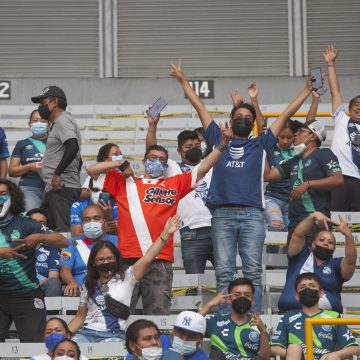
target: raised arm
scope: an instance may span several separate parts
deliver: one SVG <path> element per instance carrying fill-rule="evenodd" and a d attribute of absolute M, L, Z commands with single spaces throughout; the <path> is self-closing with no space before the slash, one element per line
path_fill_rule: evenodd
<path fill-rule="evenodd" d="M 171 64 L 172 70 L 170 74 L 173 77 L 178 80 L 182 87 L 185 93 L 185 95 L 197 112 L 202 124 L 205 131 L 212 121 L 212 117 L 208 111 L 205 107 L 203 103 L 191 87 L 188 81 L 183 72 L 182 67 L 181 61 L 180 59 L 178 65 Z"/>
<path fill-rule="evenodd" d="M 306 117 L 306 121 L 310 121 L 315 119 L 316 117 L 318 107 L 320 100 L 320 96 L 315 90 L 311 92 L 312 96 L 312 100 L 308 113 Z"/>
<path fill-rule="evenodd" d="M 270 128 L 274 136 L 278 137 L 280 133 L 286 125 L 286 121 L 293 116 L 296 112 L 301 106 L 310 94 L 312 90 L 312 83 L 311 78 L 308 78 L 305 86 L 301 92 L 297 96 L 287 107 L 280 115 L 271 126 Z"/>
<path fill-rule="evenodd" d="M 149 113 L 147 111 L 148 127 L 146 138 L 146 148 L 147 150 L 150 146 L 157 145 L 156 130 L 157 132 L 157 125 L 160 119 L 160 113 L 155 119 L 151 117 Z"/>
<path fill-rule="evenodd" d="M 336 72 L 335 62 L 338 54 L 338 50 L 332 45 L 328 45 L 323 52 L 323 56 L 324 60 L 327 65 L 327 69 L 328 81 L 331 95 L 332 103 L 332 114 L 341 106 L 343 102 L 341 94 L 340 89 L 339 81 Z"/>
<path fill-rule="evenodd" d="M 143 257 L 136 262 L 133 266 L 134 275 L 136 280 L 140 281 L 144 275 L 150 265 L 155 259 L 161 251 L 167 242 L 169 238 L 175 231 L 179 229 L 181 221 L 181 219 L 176 215 L 167 220 L 167 221 L 162 232 L 157 239 L 151 246 Z"/>
<path fill-rule="evenodd" d="M 355 271 L 356 266 L 357 254 L 356 246 L 354 240 L 352 233 L 346 222 L 345 222 L 341 216 L 339 216 L 339 225 L 336 230 L 340 231 L 345 237 L 345 255 L 341 263 L 341 270 L 342 278 L 347 281 L 351 278 Z"/>
<path fill-rule="evenodd" d="M 269 164 L 267 158 L 265 162 L 264 175 L 264 180 L 267 182 L 275 182 L 281 180 L 282 178 L 281 174 L 278 168 L 275 167 L 271 168 Z"/>
<path fill-rule="evenodd" d="M 265 124 L 264 117 L 261 111 L 260 106 L 258 100 L 259 91 L 255 83 L 251 83 L 248 87 L 248 91 L 251 103 L 254 108 L 256 112 L 256 121 L 258 128 L 259 134 L 263 133 Z"/>
<path fill-rule="evenodd" d="M 196 183 L 203 178 L 206 174 L 217 162 L 221 158 L 222 154 L 225 150 L 231 139 L 233 135 L 232 133 L 232 129 L 229 127 L 227 122 L 225 122 L 225 128 L 221 123 L 220 126 L 222 133 L 222 138 L 220 144 L 201 162 L 198 169 L 197 174 Z"/>
<path fill-rule="evenodd" d="M 305 236 L 311 229 L 315 221 L 319 222 L 322 226 L 323 225 L 327 230 L 328 228 L 327 222 L 332 222 L 331 219 L 326 216 L 320 212 L 314 212 L 298 224 L 293 233 L 288 246 L 288 256 L 294 256 L 299 254 L 304 247 L 305 243 Z"/>

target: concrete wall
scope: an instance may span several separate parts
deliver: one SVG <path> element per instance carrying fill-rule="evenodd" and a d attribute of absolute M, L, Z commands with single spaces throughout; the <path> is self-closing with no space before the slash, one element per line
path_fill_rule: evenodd
<path fill-rule="evenodd" d="M 1 80 L 11 80 L 11 100 L 0 100 L 0 105 L 31 105 L 30 97 L 39 93 L 44 86 L 51 85 L 57 85 L 64 89 L 68 99 L 68 103 L 72 105 L 87 105 L 91 104 L 112 105 L 124 105 L 151 104 L 157 97 L 162 96 L 166 98 L 170 105 L 183 105 L 188 104 L 179 85 L 174 79 L 170 78 L 140 79 L 39 79 L 0 79 Z M 230 103 L 230 91 L 237 88 L 243 96 L 247 97 L 247 84 L 255 80 L 260 90 L 260 104 L 281 104 L 288 103 L 305 84 L 306 79 L 299 77 L 260 77 L 258 78 L 215 78 L 215 99 L 205 101 L 205 103 L 222 105 Z M 342 76 L 340 80 L 344 102 L 348 102 L 351 98 L 360 93 L 360 76 Z M 322 103 L 330 103 L 330 97 L 328 92 L 322 99 Z"/>

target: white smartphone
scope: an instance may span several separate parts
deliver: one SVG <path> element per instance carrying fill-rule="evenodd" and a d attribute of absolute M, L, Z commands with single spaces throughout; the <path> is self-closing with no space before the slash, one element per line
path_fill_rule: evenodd
<path fill-rule="evenodd" d="M 167 102 L 164 98 L 161 97 L 149 108 L 148 112 L 150 116 L 154 119 L 155 119 L 162 110 L 166 107 L 168 103 Z"/>

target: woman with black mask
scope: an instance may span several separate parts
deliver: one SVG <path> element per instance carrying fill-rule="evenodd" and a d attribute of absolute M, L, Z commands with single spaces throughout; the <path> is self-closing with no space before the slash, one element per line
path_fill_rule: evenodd
<path fill-rule="evenodd" d="M 127 268 L 118 249 L 112 243 L 108 241 L 101 242 L 95 245 L 91 251 L 88 262 L 87 276 L 80 297 L 80 302 L 76 316 L 69 324 L 70 330 L 75 334 L 73 340 L 77 342 L 125 342 L 125 331 L 127 324 L 127 320 L 130 314 L 130 303 L 133 290 L 137 282 L 141 280 L 150 265 L 163 248 L 171 234 L 179 229 L 180 219 L 177 215 L 168 219 L 162 232 L 144 256 L 133 265 Z"/>
<path fill-rule="evenodd" d="M 322 282 L 324 293 L 319 302 L 320 309 L 325 309 L 334 310 L 340 313 L 342 312 L 341 296 L 342 285 L 351 278 L 355 271 L 357 254 L 355 245 L 352 233 L 345 221 L 339 215 L 339 224 L 333 221 L 320 212 L 315 212 L 311 214 L 296 227 L 290 240 L 288 250 L 289 261 L 286 278 L 286 282 L 280 298 L 278 306 L 281 312 L 292 309 L 301 309 L 301 304 L 295 297 L 295 292 L 294 285 L 296 277 L 300 274 L 306 272 L 313 272 L 319 276 Z M 335 250 L 336 244 L 335 238 L 333 234 L 328 228 L 328 222 L 337 225 L 337 231 L 341 232 L 345 237 L 345 257 L 332 258 Z M 324 226 L 323 230 L 317 233 L 309 247 L 306 243 L 305 237 L 312 227 L 317 225 Z"/>

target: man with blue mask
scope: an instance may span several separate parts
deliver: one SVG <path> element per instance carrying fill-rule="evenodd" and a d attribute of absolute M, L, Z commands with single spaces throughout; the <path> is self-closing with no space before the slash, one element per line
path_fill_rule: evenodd
<path fill-rule="evenodd" d="M 93 204 L 83 210 L 82 217 L 83 235 L 69 239 L 69 246 L 62 251 L 60 259 L 60 276 L 66 286 L 64 290 L 64 295 L 69 296 L 79 296 L 81 286 L 83 285 L 86 274 L 87 264 L 91 249 L 97 242 L 107 240 L 111 241 L 116 246 L 118 246 L 117 236 L 108 234 L 104 234 L 103 228 L 104 226 L 104 216 L 102 211 L 97 205 Z"/>
<path fill-rule="evenodd" d="M 10 325 L 14 321 L 21 342 L 41 342 L 43 338 L 46 316 L 46 311 L 43 292 L 40 288 L 36 273 L 36 248 L 42 244 L 57 248 L 62 248 L 68 245 L 67 239 L 60 234 L 54 233 L 45 226 L 23 215 L 24 209 L 24 196 L 17 185 L 8 180 L 0 180 L 0 342 L 4 342 Z"/>
<path fill-rule="evenodd" d="M 46 209 L 50 216 L 50 227 L 58 231 L 65 232 L 69 231 L 69 216 L 71 205 L 79 199 L 81 189 L 80 180 L 81 159 L 80 152 L 81 138 L 78 126 L 72 117 L 70 113 L 66 111 L 67 103 L 67 99 L 63 90 L 56 86 L 48 86 L 42 90 L 40 94 L 31 98 L 32 102 L 39 104 L 38 111 L 41 118 L 50 121 L 49 134 L 47 144 L 42 163 L 42 168 L 41 175 L 45 185 L 45 196 L 43 205 Z M 42 131 L 38 128 L 33 131 Z"/>
<path fill-rule="evenodd" d="M 220 159 L 221 155 L 232 136 L 230 128 L 222 127 L 222 140 L 214 150 L 199 164 L 193 168 L 191 172 L 186 172 L 165 178 L 164 174 L 167 169 L 168 153 L 166 149 L 159 145 L 150 146 L 145 153 L 143 162 L 145 167 L 144 175 L 138 178 L 135 177 L 128 161 L 104 161 L 87 168 L 88 175 L 92 176 L 106 173 L 104 185 L 104 190 L 116 199 L 118 206 L 118 218 L 122 220 L 118 223 L 119 248 L 123 257 L 130 266 L 144 255 L 152 244 L 157 238 L 168 218 L 176 214 L 180 200 L 198 186 L 204 177 L 216 162 Z M 132 309 L 134 309 L 138 299 L 141 295 L 144 315 L 162 315 L 170 313 L 172 288 L 172 262 L 174 261 L 173 236 L 171 236 L 164 247 L 133 292 Z"/>
<path fill-rule="evenodd" d="M 206 326 L 206 322 L 204 317 L 198 313 L 191 311 L 183 311 L 176 318 L 172 333 L 172 342 L 171 346 L 164 354 L 163 360 L 177 359 L 192 360 L 209 360 L 208 356 L 201 348 L 202 341 L 205 334 Z"/>

